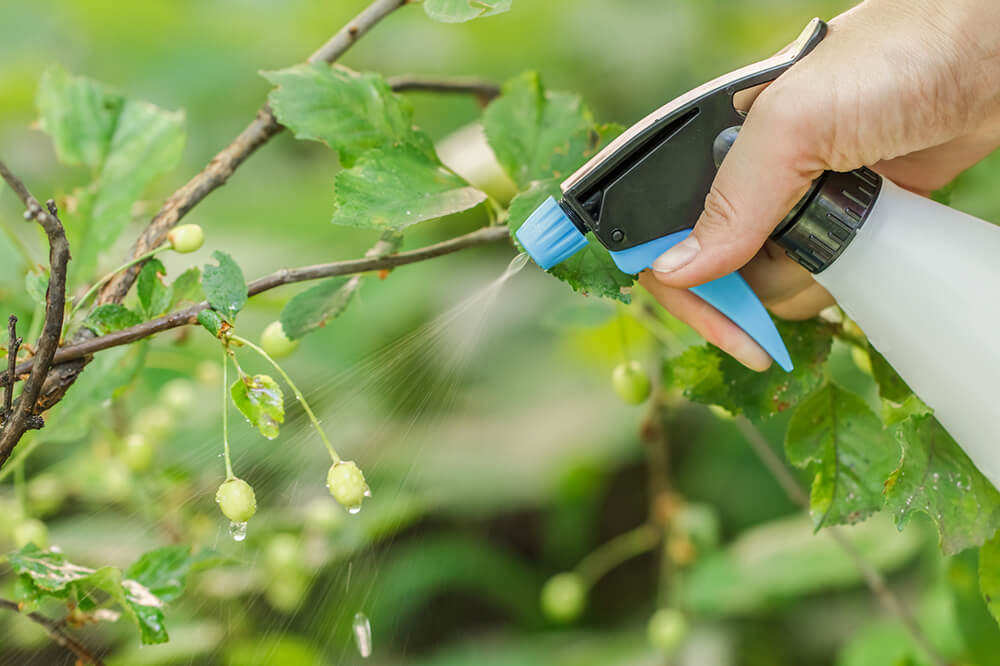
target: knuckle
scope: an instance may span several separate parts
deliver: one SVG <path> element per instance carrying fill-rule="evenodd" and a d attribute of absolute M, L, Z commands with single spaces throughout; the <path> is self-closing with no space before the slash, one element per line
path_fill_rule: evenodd
<path fill-rule="evenodd" d="M 738 217 L 737 207 L 731 197 L 717 185 L 713 183 L 705 199 L 704 206 L 704 213 L 699 223 L 703 229 L 707 228 L 714 232 L 731 232 L 736 230 Z"/>

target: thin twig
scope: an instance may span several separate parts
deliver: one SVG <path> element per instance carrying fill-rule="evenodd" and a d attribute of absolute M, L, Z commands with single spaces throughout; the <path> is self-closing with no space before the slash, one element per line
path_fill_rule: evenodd
<path fill-rule="evenodd" d="M 189 211 L 210 193 L 226 183 L 243 161 L 284 129 L 266 103 L 258 111 L 254 120 L 237 136 L 235 140 L 215 156 L 203 170 L 172 195 L 168 199 L 137 240 L 128 259 L 134 259 L 163 244 L 169 231 Z M 375 0 L 307 59 L 309 63 L 332 63 L 383 18 L 410 1 L 408 0 Z M 135 281 L 142 266 L 141 262 L 119 274 L 102 289 L 96 304 L 120 303 Z"/>
<path fill-rule="evenodd" d="M 20 605 L 15 602 L 5 599 L 0 599 L 0 607 L 20 614 L 44 628 L 54 642 L 64 648 L 72 652 L 80 662 L 94 666 L 104 666 L 104 662 L 86 647 L 71 636 L 65 631 L 64 622 L 51 619 L 37 612 L 23 613 Z"/>
<path fill-rule="evenodd" d="M 248 285 L 248 294 L 253 296 L 284 285 L 328 277 L 349 275 L 393 268 L 442 256 L 468 248 L 505 240 L 509 237 L 507 227 L 494 226 L 485 228 L 435 244 L 407 252 L 385 256 L 350 260 L 303 267 L 295 269 L 283 269 L 254 281 Z M 140 340 L 160 332 L 196 323 L 198 313 L 209 306 L 204 302 L 132 327 L 70 345 L 59 349 L 55 356 L 55 363 L 63 363 L 87 357 L 97 352 Z M 14 374 L 15 379 L 32 369 L 35 359 L 29 359 L 17 367 Z M 7 376 L 0 376 L 0 385 L 8 383 Z"/>
<path fill-rule="evenodd" d="M 43 423 L 38 415 L 38 398 L 60 342 L 65 306 L 67 266 L 70 256 L 69 246 L 54 202 L 50 199 L 46 204 L 47 210 L 43 209 L 21 180 L 10 171 L 4 163 L 0 160 L 0 175 L 17 194 L 26 207 L 25 218 L 37 221 L 45 232 L 49 243 L 50 278 L 46 299 L 45 317 L 42 332 L 36 345 L 32 368 L 14 410 L 5 420 L 3 429 L 0 433 L 0 467 L 7 460 L 16 445 L 27 430 L 41 427 Z"/>
<path fill-rule="evenodd" d="M 863 555 L 839 528 L 832 526 L 823 529 L 845 553 L 861 573 L 867 585 L 887 610 L 900 620 L 913 640 L 921 647 L 936 666 L 949 666 L 949 662 L 939 654 L 926 636 L 913 615 L 889 586 L 882 574 L 867 561 Z M 810 504 L 807 493 L 771 448 L 763 434 L 747 418 L 741 417 L 737 419 L 737 425 L 754 451 L 769 470 L 792 501 L 799 505 L 808 512 Z"/>
<path fill-rule="evenodd" d="M 388 79 L 388 83 L 395 92 L 423 92 L 473 95 L 482 103 L 487 103 L 500 95 L 501 89 L 499 85 L 494 82 L 483 79 L 468 77 L 441 78 L 411 75 L 400 75 Z"/>
<path fill-rule="evenodd" d="M 15 315 L 11 314 L 8 320 L 8 347 L 7 351 L 8 359 L 8 377 L 14 377 L 17 357 L 23 339 L 17 336 L 16 326 L 18 319 Z M 4 389 L 4 396 L 3 409 L 0 413 L 0 425 L 5 423 L 12 410 L 14 389 L 13 382 L 8 382 Z"/>

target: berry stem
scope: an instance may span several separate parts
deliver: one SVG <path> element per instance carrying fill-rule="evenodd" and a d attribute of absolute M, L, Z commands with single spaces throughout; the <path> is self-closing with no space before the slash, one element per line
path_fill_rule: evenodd
<path fill-rule="evenodd" d="M 112 270 L 101 278 L 79 299 L 74 304 L 70 312 L 69 317 L 71 318 L 91 297 L 95 295 L 98 290 L 120 272 L 136 264 L 151 258 L 161 252 L 172 248 L 169 242 L 131 260 Z"/>
<path fill-rule="evenodd" d="M 662 541 L 662 531 L 652 524 L 644 524 L 620 535 L 603 544 L 586 556 L 576 567 L 575 571 L 584 581 L 588 587 L 592 586 L 608 572 L 626 561 L 655 548 Z"/>
<path fill-rule="evenodd" d="M 222 386 L 223 408 L 222 412 L 223 432 L 224 458 L 227 476 L 227 480 L 235 478 L 232 466 L 228 434 L 229 391 L 228 384 L 228 357 L 232 354 L 227 346 L 223 346 L 223 371 Z"/>
<path fill-rule="evenodd" d="M 288 375 L 276 361 L 260 347 L 246 339 L 233 335 L 232 340 L 246 346 L 256 352 L 271 364 L 292 390 L 330 454 L 332 461 L 336 464 L 342 460 L 327 437 L 317 418 L 303 395 Z"/>

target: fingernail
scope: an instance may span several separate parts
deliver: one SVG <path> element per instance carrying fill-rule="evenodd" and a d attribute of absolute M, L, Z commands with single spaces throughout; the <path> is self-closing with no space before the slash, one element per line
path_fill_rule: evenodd
<path fill-rule="evenodd" d="M 739 339 L 735 344 L 733 349 L 728 350 L 731 355 L 738 361 L 750 369 L 760 372 L 768 369 L 772 362 L 771 358 L 757 343 L 747 336 Z"/>
<path fill-rule="evenodd" d="M 652 265 L 653 270 L 660 273 L 669 273 L 677 270 L 687 265 L 693 260 L 700 250 L 700 244 L 695 236 L 691 235 L 657 258 Z"/>

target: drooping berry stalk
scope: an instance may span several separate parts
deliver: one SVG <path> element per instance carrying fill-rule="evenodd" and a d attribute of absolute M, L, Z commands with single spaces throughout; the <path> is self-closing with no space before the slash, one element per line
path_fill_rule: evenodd
<path fill-rule="evenodd" d="M 222 386 L 223 408 L 222 412 L 223 434 L 224 458 L 226 469 L 226 479 L 230 480 L 235 478 L 231 461 L 228 431 L 229 396 L 228 391 L 228 369 L 229 357 L 231 353 L 227 347 L 223 346 L 223 367 Z"/>
<path fill-rule="evenodd" d="M 328 451 L 334 464 L 341 462 L 341 458 L 326 435 L 318 419 L 309 405 L 304 396 L 289 376 L 277 362 L 262 348 L 250 341 L 234 334 L 230 339 L 235 343 L 243 345 L 253 350 L 272 365 L 293 392 Z"/>
<path fill-rule="evenodd" d="M 148 252 L 125 263 L 106 274 L 93 284 L 89 290 L 79 299 L 74 304 L 69 314 L 69 319 L 82 307 L 109 281 L 117 274 L 164 251 L 172 249 L 172 245 L 168 242 Z"/>

